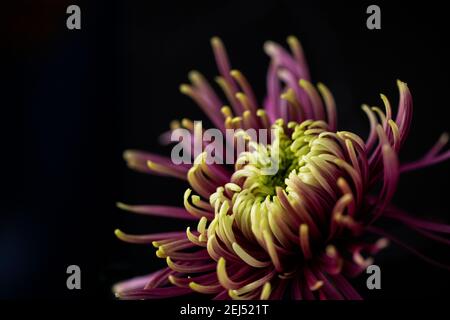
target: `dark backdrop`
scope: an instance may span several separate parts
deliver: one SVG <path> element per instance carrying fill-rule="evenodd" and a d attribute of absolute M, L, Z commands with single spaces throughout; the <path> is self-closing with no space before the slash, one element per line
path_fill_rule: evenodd
<path fill-rule="evenodd" d="M 2 97 L 2 181 L 5 189 L 1 203 L 0 246 L 0 298 L 112 298 L 110 287 L 116 281 L 135 275 L 147 273 L 163 265 L 151 248 L 120 243 L 112 233 L 116 227 L 134 233 L 185 227 L 176 222 L 130 215 L 115 208 L 115 202 L 181 204 L 185 185 L 175 180 L 149 176 L 128 171 L 120 155 L 126 147 L 169 153 L 168 149 L 158 146 L 157 137 L 175 117 L 203 118 L 192 101 L 178 93 L 178 85 L 186 80 L 187 72 L 196 67 L 211 79 L 217 74 L 209 44 L 209 37 L 219 34 L 227 46 L 234 67 L 243 71 L 254 85 L 259 97 L 263 96 L 268 59 L 262 51 L 263 42 L 267 39 L 283 42 L 287 35 L 294 34 L 302 41 L 314 80 L 326 83 L 334 93 L 339 107 L 339 127 L 366 135 L 368 124 L 360 107 L 361 103 L 380 104 L 379 92 L 386 93 L 395 106 L 398 97 L 395 82 L 398 77 L 408 83 L 412 91 L 415 105 L 413 124 L 409 140 L 402 154 L 402 159 L 416 159 L 434 143 L 441 132 L 449 129 L 448 85 L 449 59 L 447 16 L 440 2 L 376 2 L 382 9 L 382 30 L 370 31 L 365 27 L 367 3 L 350 4 L 342 1 L 209 1 L 205 2 L 141 1 L 15 1 L 6 6 L 2 21 L 6 56 L 2 73 L 4 93 Z M 393 246 L 378 256 L 377 262 L 382 268 L 382 291 L 370 292 L 364 289 L 364 278 L 356 282 L 366 296 L 376 298 L 399 298 L 448 297 L 449 273 L 434 267 Z M 449 163 L 403 176 L 395 202 L 417 215 L 433 217 L 449 223 Z M 394 226 L 394 230 L 429 254 L 442 258 L 448 249 L 422 241 L 409 232 Z M 65 26 L 65 9 L 70 4 L 80 4 L 82 12 L 82 31 L 68 31 Z M 78 264 L 82 271 L 82 291 L 66 290 L 66 266 Z"/>

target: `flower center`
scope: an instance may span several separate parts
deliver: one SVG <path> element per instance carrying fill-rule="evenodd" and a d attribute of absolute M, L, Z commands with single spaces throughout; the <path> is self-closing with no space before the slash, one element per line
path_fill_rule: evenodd
<path fill-rule="evenodd" d="M 309 157 L 318 155 L 318 151 L 312 151 L 311 147 L 318 138 L 319 134 L 326 131 L 327 127 L 326 122 L 308 120 L 299 124 L 292 122 L 285 126 L 283 125 L 283 121 L 279 120 L 274 124 L 272 134 L 272 143 L 268 145 L 253 143 L 252 147 L 252 151 L 242 153 L 237 161 L 236 170 L 232 178 L 232 182 L 242 186 L 242 189 L 250 190 L 254 197 L 264 197 L 276 195 L 276 187 L 286 188 L 285 180 L 291 173 L 295 171 L 307 179 L 309 169 L 305 166 Z"/>

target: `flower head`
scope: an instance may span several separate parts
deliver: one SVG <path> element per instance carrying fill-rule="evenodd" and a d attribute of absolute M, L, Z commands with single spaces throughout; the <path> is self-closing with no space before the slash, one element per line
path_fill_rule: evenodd
<path fill-rule="evenodd" d="M 333 96 L 326 85 L 312 85 L 301 46 L 297 39 L 291 36 L 287 40 L 291 52 L 270 41 L 263 47 L 271 59 L 267 77 L 267 95 L 261 108 L 249 83 L 240 71 L 232 70 L 223 44 L 217 37 L 211 40 L 220 75 L 216 80 L 228 101 L 224 103 L 201 74 L 195 71 L 188 74 L 192 84 L 182 84 L 179 90 L 193 99 L 219 130 L 236 129 L 236 136 L 244 137 L 249 147 L 241 152 L 228 140 L 225 146 L 238 156 L 234 167 L 216 163 L 208 163 L 206 153 L 192 154 L 195 163 L 176 165 L 167 158 L 144 152 L 129 150 L 123 155 L 131 168 L 144 172 L 184 179 L 190 184 L 183 197 L 184 208 L 149 205 L 127 205 L 120 203 L 118 207 L 137 213 L 193 220 L 197 223 L 195 230 L 188 223 L 185 230 L 146 235 L 132 235 L 116 230 L 116 235 L 125 242 L 153 244 L 158 258 L 166 259 L 167 268 L 117 284 L 113 289 L 119 298 L 138 299 L 171 297 L 197 292 L 219 299 L 360 299 L 359 295 L 348 280 L 364 271 L 373 261 L 373 256 L 387 245 L 389 240 L 404 244 L 378 226 L 380 218 L 395 219 L 435 240 L 449 242 L 434 233 L 450 233 L 450 227 L 413 218 L 390 204 L 401 173 L 436 163 L 450 158 L 450 152 L 441 152 L 449 137 L 444 134 L 435 146 L 420 160 L 400 166 L 398 154 L 407 137 L 412 117 L 412 100 L 410 90 L 405 83 L 397 81 L 400 97 L 395 116 L 388 98 L 381 94 L 384 109 L 362 105 L 370 124 L 370 134 L 365 140 L 351 131 L 337 131 L 337 118 Z M 193 121 L 172 122 L 171 132 L 182 127 L 195 137 L 196 126 Z M 271 140 L 267 145 L 244 130 L 270 130 Z M 379 236 L 377 241 L 371 242 L 364 237 L 368 233 Z M 276 170 L 267 174 L 275 162 Z M 434 264 L 439 263 L 419 254 Z"/>

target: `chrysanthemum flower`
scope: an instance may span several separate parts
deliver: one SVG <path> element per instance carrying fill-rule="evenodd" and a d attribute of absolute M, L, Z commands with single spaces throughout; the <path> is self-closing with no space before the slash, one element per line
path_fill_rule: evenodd
<path fill-rule="evenodd" d="M 116 229 L 116 236 L 126 242 L 154 245 L 156 256 L 166 260 L 167 268 L 117 284 L 113 290 L 121 299 L 146 299 L 172 297 L 198 292 L 216 299 L 360 299 L 359 295 L 349 281 L 373 263 L 373 256 L 391 240 L 415 251 L 375 224 L 380 217 L 397 220 L 432 239 L 449 243 L 437 233 L 450 234 L 449 226 L 417 219 L 392 206 L 390 202 L 396 190 L 401 173 L 434 164 L 449 158 L 450 151 L 440 152 L 449 138 L 445 133 L 422 159 L 401 165 L 397 155 L 407 138 L 412 118 L 413 105 L 410 91 L 406 83 L 398 81 L 399 101 L 396 116 L 387 97 L 380 95 L 384 108 L 361 106 L 370 123 L 370 134 L 365 140 L 351 131 L 337 131 L 337 118 L 333 96 L 324 84 L 311 84 L 308 68 L 299 41 L 292 36 L 287 39 L 290 52 L 274 42 L 265 43 L 264 49 L 271 59 L 267 76 L 267 95 L 261 108 L 247 80 L 240 71 L 232 70 L 223 43 L 216 37 L 211 41 L 220 76 L 215 79 L 229 102 L 224 103 L 201 74 L 195 71 L 189 74 L 191 84 L 182 84 L 180 90 L 195 101 L 218 129 L 273 129 L 272 144 L 264 145 L 252 140 L 253 150 L 240 153 L 234 168 L 219 164 L 206 164 L 204 152 L 199 155 L 193 165 L 174 165 L 169 158 L 130 149 L 123 154 L 130 168 L 147 173 L 169 176 L 185 180 L 190 184 L 184 195 L 184 208 L 155 205 L 131 205 L 119 204 L 119 208 L 137 213 L 197 221 L 197 227 L 193 231 L 187 222 L 185 230 L 145 235 L 130 235 Z M 279 169 L 275 175 L 261 174 L 267 165 L 264 157 L 274 152 L 274 144 L 278 149 Z M 172 130 L 182 127 L 194 132 L 194 123 L 186 119 L 172 124 Z M 367 242 L 366 234 L 376 235 L 378 241 Z M 419 256 L 433 263 L 439 263 L 417 252 Z"/>

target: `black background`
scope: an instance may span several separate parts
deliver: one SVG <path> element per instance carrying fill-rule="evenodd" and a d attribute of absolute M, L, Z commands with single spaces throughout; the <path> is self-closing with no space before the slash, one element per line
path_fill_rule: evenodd
<path fill-rule="evenodd" d="M 181 204 L 186 185 L 173 179 L 149 176 L 127 170 L 121 156 L 124 149 L 136 148 L 169 154 L 169 150 L 158 145 L 157 136 L 166 130 L 171 119 L 204 119 L 192 101 L 178 93 L 179 84 L 186 81 L 187 72 L 195 67 L 211 79 L 217 74 L 209 44 L 210 37 L 217 34 L 224 40 L 234 67 L 243 71 L 252 83 L 259 97 L 263 97 L 268 59 L 261 49 L 266 39 L 284 42 L 287 35 L 294 34 L 302 41 L 314 80 L 324 82 L 334 93 L 338 106 L 339 128 L 367 134 L 368 123 L 360 107 L 361 103 L 380 104 L 379 92 L 386 93 L 395 106 L 398 96 L 395 83 L 397 78 L 407 82 L 412 91 L 415 105 L 413 123 L 409 140 L 401 155 L 401 159 L 416 159 L 436 141 L 441 132 L 449 130 L 449 59 L 447 16 L 440 2 L 373 2 L 382 8 L 382 29 L 370 31 L 365 27 L 369 2 L 319 1 L 210 1 L 206 2 L 138 1 L 13 1 L 4 8 L 2 21 L 6 56 L 3 60 L 2 129 L 2 182 L 5 189 L 0 206 L 0 298 L 92 298 L 111 299 L 110 287 L 114 282 L 135 275 L 148 273 L 164 263 L 155 257 L 153 248 L 123 244 L 113 236 L 115 227 L 134 233 L 186 228 L 184 223 L 130 215 L 115 208 L 115 202 Z M 364 277 L 355 281 L 365 297 L 378 299 L 389 298 L 448 298 L 450 272 L 436 268 L 393 246 L 378 256 L 376 262 L 382 268 L 382 291 L 367 292 Z M 394 202 L 415 214 L 449 222 L 449 162 L 403 176 Z M 444 260 L 449 248 L 434 245 L 397 226 L 388 227 L 430 255 Z M 66 267 L 72 264 L 80 265 L 82 272 L 82 291 L 66 290 Z M 79 3 L 82 11 L 82 30 L 66 30 L 66 6 Z"/>

